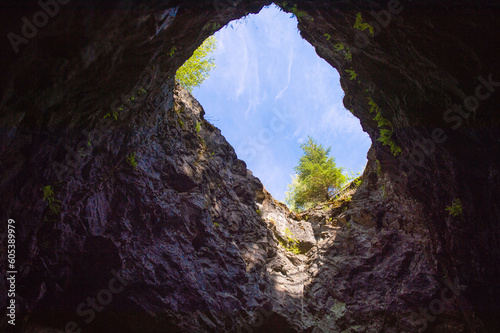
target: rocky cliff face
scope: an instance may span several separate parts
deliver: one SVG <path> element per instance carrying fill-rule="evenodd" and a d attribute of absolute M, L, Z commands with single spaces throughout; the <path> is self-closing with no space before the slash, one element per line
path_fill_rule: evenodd
<path fill-rule="evenodd" d="M 339 70 L 347 104 L 374 141 L 362 184 L 340 199 L 299 215 L 291 213 L 268 194 L 215 128 L 203 119 L 203 108 L 186 92 L 175 87 L 171 76 L 205 38 L 233 19 L 259 10 L 267 1 L 164 1 L 153 3 L 112 1 L 103 3 L 73 1 L 24 4 L 5 3 L 1 21 L 2 45 L 0 184 L 2 221 L 16 220 L 17 327 L 24 331 L 223 332 L 497 332 L 500 288 L 499 171 L 499 82 L 498 44 L 499 6 L 491 1 L 408 1 L 337 2 L 326 1 L 291 1 L 280 6 L 298 16 L 301 35 L 316 47 L 318 54 Z M 6 278 L 0 280 L 0 302 L 4 308 L 8 302 Z M 454 202 L 462 211 L 455 216 L 448 213 Z M 7 271 L 5 252 L 1 252 L 2 274 Z M 6 249 L 6 237 L 2 237 L 1 248 Z M 10 326 L 3 318 L 2 330 Z M 0 228 L 6 234 L 6 222 Z"/>

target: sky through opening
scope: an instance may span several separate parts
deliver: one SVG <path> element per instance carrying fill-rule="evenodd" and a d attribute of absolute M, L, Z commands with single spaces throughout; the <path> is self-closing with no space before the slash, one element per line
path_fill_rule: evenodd
<path fill-rule="evenodd" d="M 296 18 L 272 5 L 262 9 L 260 13 L 232 22 L 216 33 L 217 48 L 213 55 L 217 67 L 211 71 L 208 79 L 198 88 L 194 88 L 193 94 L 203 107 L 206 113 L 205 118 L 217 126 L 230 144 L 234 147 L 239 158 L 245 161 L 248 167 L 262 182 L 268 191 L 278 200 L 283 201 L 289 183 L 302 152 L 299 146 L 311 136 L 326 147 L 332 146 L 331 154 L 335 159 L 337 165 L 353 172 L 361 172 L 366 164 L 366 154 L 371 144 L 369 137 L 362 129 L 358 120 L 341 104 L 344 93 L 340 86 L 338 72 L 316 54 L 314 47 L 302 38 L 298 31 Z"/>

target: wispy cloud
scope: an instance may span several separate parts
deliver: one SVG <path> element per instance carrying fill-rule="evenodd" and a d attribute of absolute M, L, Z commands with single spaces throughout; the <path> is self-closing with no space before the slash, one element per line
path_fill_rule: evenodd
<path fill-rule="evenodd" d="M 291 76 L 292 65 L 293 65 L 294 48 L 291 48 L 288 53 L 288 60 L 287 77 L 287 81 L 284 88 L 275 96 L 275 101 L 281 98 L 283 94 L 288 88 L 290 84 Z"/>
<path fill-rule="evenodd" d="M 236 97 L 238 97 L 246 90 L 247 84 L 247 80 L 249 64 L 248 53 L 248 46 L 247 42 L 244 42 L 240 44 L 242 52 L 239 52 L 240 54 L 243 53 L 240 63 L 244 66 L 243 67 L 241 71 L 235 71 L 231 73 L 240 73 L 239 83 L 237 88 L 236 91 Z"/>

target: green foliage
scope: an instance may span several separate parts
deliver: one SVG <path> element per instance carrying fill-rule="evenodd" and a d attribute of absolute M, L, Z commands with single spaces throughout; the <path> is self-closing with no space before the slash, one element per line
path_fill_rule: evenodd
<path fill-rule="evenodd" d="M 103 119 L 110 118 L 112 116 L 116 121 L 118 118 L 119 113 L 116 111 L 114 112 L 111 114 L 112 113 L 107 113 L 103 118 Z M 122 110 L 124 109 L 122 108 L 121 108 Z"/>
<path fill-rule="evenodd" d="M 298 10 L 296 3 L 290 10 L 292 13 L 292 17 L 294 16 L 299 20 L 297 21 L 302 22 L 303 19 L 306 18 L 311 21 L 314 21 L 314 19 L 308 15 L 305 11 Z"/>
<path fill-rule="evenodd" d="M 177 121 L 181 128 L 184 127 L 184 123 L 180 117 L 179 118 L 178 116 Z"/>
<path fill-rule="evenodd" d="M 54 191 L 52 186 L 50 185 L 46 185 L 48 186 L 43 187 L 43 197 L 44 201 L 48 203 L 50 211 L 54 214 L 58 215 L 60 213 L 61 209 L 61 202 L 54 197 Z"/>
<path fill-rule="evenodd" d="M 298 247 L 299 242 L 296 238 L 292 237 L 294 236 L 292 232 L 287 228 L 286 227 L 285 232 L 286 243 L 280 240 L 279 241 L 279 242 L 286 250 L 295 254 L 300 254 L 301 252 L 299 246 Z"/>
<path fill-rule="evenodd" d="M 347 46 L 346 46 L 342 43 L 338 42 L 340 43 L 337 43 L 333 46 L 334 50 L 334 51 L 338 52 L 344 50 L 345 54 L 344 56 L 345 60 L 350 61 L 352 61 L 352 54 Z M 353 72 L 355 73 L 356 72 L 352 71 Z M 357 77 L 357 74 L 356 75 Z M 352 81 L 352 78 L 351 79 Z"/>
<path fill-rule="evenodd" d="M 173 46 L 168 53 L 169 56 L 172 57 L 174 56 L 177 49 L 176 46 Z"/>
<path fill-rule="evenodd" d="M 219 227 L 221 225 L 219 223 L 215 222 L 213 224 L 215 227 Z"/>
<path fill-rule="evenodd" d="M 385 197 L 386 199 L 388 195 L 387 192 L 385 185 L 382 185 L 381 187 L 384 199 Z"/>
<path fill-rule="evenodd" d="M 390 121 L 383 117 L 382 110 L 371 97 L 367 97 L 370 108 L 370 114 L 375 112 L 375 116 L 373 120 L 377 121 L 377 126 L 380 132 L 380 136 L 376 141 L 382 142 L 383 145 L 389 146 L 392 154 L 396 156 L 402 152 L 401 148 L 392 140 L 393 130 L 392 125 Z"/>
<path fill-rule="evenodd" d="M 346 50 L 345 57 L 344 55 L 345 60 L 350 61 L 352 61 L 352 54 L 348 48 L 346 46 Z"/>
<path fill-rule="evenodd" d="M 335 52 L 340 52 L 338 51 L 344 50 L 345 47 L 344 44 L 339 42 L 340 43 L 336 43 L 333 47 Z"/>
<path fill-rule="evenodd" d="M 324 201 L 328 201 L 333 194 L 346 182 L 346 176 L 342 174 L 343 169 L 336 166 L 334 158 L 328 156 L 330 152 L 331 148 L 326 149 L 320 144 L 310 137 L 307 142 L 300 145 L 304 152 L 300 159 L 298 164 L 294 169 L 297 174 L 292 178 L 292 182 L 288 187 L 285 200 L 290 207 L 295 210 L 302 210 L 313 207 L 318 203 Z"/>
<path fill-rule="evenodd" d="M 352 69 L 352 66 L 351 69 L 348 69 L 344 71 L 350 75 L 350 80 L 354 80 L 356 79 L 358 75 L 355 71 L 355 70 Z"/>
<path fill-rule="evenodd" d="M 391 129 L 382 129 L 384 128 L 380 129 L 380 137 L 376 140 L 382 142 L 382 144 L 390 147 L 391 153 L 395 156 L 396 156 L 402 152 L 401 148 L 392 140 L 393 130 Z"/>
<path fill-rule="evenodd" d="M 356 188 L 357 188 L 363 183 L 363 179 L 362 181 L 361 176 L 353 180 L 353 182 Z"/>
<path fill-rule="evenodd" d="M 196 125 L 195 129 L 196 133 L 199 133 L 201 129 L 201 123 L 197 122 L 196 121 Z"/>
<path fill-rule="evenodd" d="M 353 27 L 356 29 L 363 31 L 365 31 L 367 28 L 372 36 L 374 35 L 374 27 L 369 24 L 363 21 L 362 15 L 359 11 L 356 15 L 356 19 Z"/>
<path fill-rule="evenodd" d="M 211 36 L 204 41 L 199 48 L 195 50 L 193 54 L 176 72 L 176 79 L 179 83 L 182 86 L 191 93 L 194 87 L 199 87 L 203 81 L 208 78 L 210 70 L 215 67 L 215 59 L 212 57 L 208 57 L 216 48 L 216 41 L 215 37 Z"/>
<path fill-rule="evenodd" d="M 136 159 L 136 152 L 134 152 L 130 154 L 125 158 L 127 159 L 127 163 L 135 169 L 137 168 L 138 164 L 137 160 Z"/>
<path fill-rule="evenodd" d="M 446 211 L 448 211 L 450 216 L 452 216 L 457 217 L 462 215 L 463 214 L 463 210 L 462 205 L 460 199 L 455 199 L 451 206 L 447 206 L 446 209 Z"/>
<path fill-rule="evenodd" d="M 379 111 L 373 119 L 373 120 L 377 121 L 378 128 L 386 126 L 391 126 L 391 124 L 387 119 L 383 118 L 383 117 L 380 111 Z"/>
<path fill-rule="evenodd" d="M 367 97 L 368 101 L 369 101 L 368 103 L 370 107 L 370 113 L 376 112 L 377 113 L 381 110 L 379 106 L 376 103 L 371 97 Z"/>
<path fill-rule="evenodd" d="M 219 23 L 215 22 L 209 22 L 203 27 L 203 30 L 217 31 L 216 30 L 222 26 Z"/>
<path fill-rule="evenodd" d="M 377 160 L 376 159 L 377 169 L 376 167 L 376 172 L 378 177 L 381 177 L 382 173 L 381 169 L 381 165 L 379 161 Z"/>
<path fill-rule="evenodd" d="M 259 216 L 262 216 L 262 213 L 260 209 L 257 209 L 256 212 Z"/>
<path fill-rule="evenodd" d="M 326 40 L 329 41 L 331 37 L 331 35 L 327 33 L 326 33 L 322 36 L 324 36 L 328 39 Z"/>

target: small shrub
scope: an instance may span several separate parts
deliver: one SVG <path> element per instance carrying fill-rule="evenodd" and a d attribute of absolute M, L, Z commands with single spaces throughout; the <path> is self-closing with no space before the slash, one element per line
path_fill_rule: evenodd
<path fill-rule="evenodd" d="M 370 113 L 376 112 L 377 114 L 380 110 L 380 108 L 376 103 L 371 97 L 367 97 L 369 106 L 370 106 Z"/>
<path fill-rule="evenodd" d="M 378 111 L 373 119 L 373 120 L 377 121 L 377 123 L 378 127 L 389 126 L 391 126 L 391 124 L 388 120 L 383 117 L 380 111 Z"/>
<path fill-rule="evenodd" d="M 380 160 L 376 160 L 377 168 L 376 167 L 376 172 L 378 177 L 381 177 L 382 173 L 381 169 L 381 165 L 379 161 Z"/>
<path fill-rule="evenodd" d="M 356 188 L 358 188 L 363 182 L 363 180 L 361 178 L 361 176 L 353 180 L 353 182 Z"/>
<path fill-rule="evenodd" d="M 219 23 L 215 22 L 208 22 L 203 28 L 203 30 L 209 30 L 214 31 L 221 27 L 221 25 Z"/>
<path fill-rule="evenodd" d="M 184 122 L 180 119 L 182 118 L 177 118 L 177 121 L 178 123 L 181 128 L 184 127 Z"/>
<path fill-rule="evenodd" d="M 299 254 L 301 253 L 300 249 L 297 244 L 294 244 L 294 245 L 287 247 L 287 250 L 293 253 L 298 255 Z"/>
<path fill-rule="evenodd" d="M 387 192 L 385 185 L 383 185 L 381 186 L 383 197 L 386 198 L 387 198 L 388 195 Z"/>
<path fill-rule="evenodd" d="M 390 147 L 391 153 L 395 156 L 396 156 L 402 152 L 401 148 L 391 139 L 393 133 L 392 129 L 380 129 L 380 137 L 376 140 L 382 142 L 383 145 L 386 145 Z"/>
<path fill-rule="evenodd" d="M 110 118 L 112 116 L 116 121 L 118 118 L 119 113 L 116 111 L 114 112 L 111 114 L 112 113 L 108 113 L 102 118 L 105 119 Z"/>
<path fill-rule="evenodd" d="M 127 163 L 135 169 L 137 168 L 138 164 L 137 160 L 136 159 L 136 152 L 132 152 L 134 153 L 129 154 L 126 159 L 127 159 Z"/>
<path fill-rule="evenodd" d="M 338 51 L 344 50 L 345 47 L 344 44 L 339 42 L 340 43 L 336 43 L 333 47 L 335 52 L 340 52 Z"/>
<path fill-rule="evenodd" d="M 196 133 L 199 133 L 201 129 L 201 123 L 197 122 L 196 121 L 196 125 L 195 129 Z"/>
<path fill-rule="evenodd" d="M 60 213 L 61 209 L 61 203 L 59 200 L 55 199 L 54 194 L 53 187 L 50 185 L 43 187 L 43 199 L 48 203 L 50 211 L 54 214 L 58 215 Z"/>
<path fill-rule="evenodd" d="M 291 17 L 295 16 L 299 22 L 302 22 L 302 18 L 306 18 L 311 21 L 314 21 L 314 19 L 308 15 L 305 11 L 298 10 L 296 3 L 291 9 L 292 15 Z"/>
<path fill-rule="evenodd" d="M 196 87 L 198 87 L 209 77 L 209 73 L 211 69 L 215 68 L 215 58 L 209 56 L 216 50 L 216 40 L 214 36 L 211 36 L 204 41 L 193 53 L 191 57 L 176 71 L 176 81 L 183 87 L 190 92 Z M 217 27 L 215 26 L 211 28 Z"/>
<path fill-rule="evenodd" d="M 346 46 L 346 50 L 345 57 L 344 55 L 345 60 L 350 61 L 352 61 L 352 54 L 348 48 Z"/>
<path fill-rule="evenodd" d="M 374 27 L 369 24 L 363 21 L 362 15 L 359 11 L 356 15 L 356 17 L 355 22 L 353 27 L 361 31 L 365 31 L 367 28 L 372 36 L 374 35 Z"/>
<path fill-rule="evenodd" d="M 375 112 L 375 117 L 372 119 L 376 121 L 380 132 L 380 137 L 376 140 L 383 143 L 383 145 L 389 146 L 392 154 L 396 156 L 402 152 L 401 148 L 392 140 L 393 131 L 391 122 L 382 116 L 382 110 L 371 97 L 367 97 L 370 108 L 370 113 Z"/>
<path fill-rule="evenodd" d="M 358 75 L 355 71 L 355 70 L 352 69 L 352 66 L 351 69 L 348 69 L 344 71 L 346 72 L 350 75 L 350 79 L 351 81 L 356 79 Z"/>
<path fill-rule="evenodd" d="M 448 211 L 450 216 L 458 217 L 459 216 L 463 215 L 463 210 L 462 205 L 460 199 L 455 199 L 451 206 L 447 206 L 446 209 L 446 211 Z"/>
<path fill-rule="evenodd" d="M 168 54 L 171 58 L 172 57 L 174 56 L 177 49 L 176 46 L 173 46 L 170 50 Z"/>
<path fill-rule="evenodd" d="M 287 244 L 281 240 L 279 238 L 279 242 L 286 250 L 295 254 L 300 254 L 301 252 L 299 247 L 298 244 L 299 243 L 297 239 L 293 238 L 293 235 L 291 231 L 287 228 L 285 230 L 285 236 Z"/>

